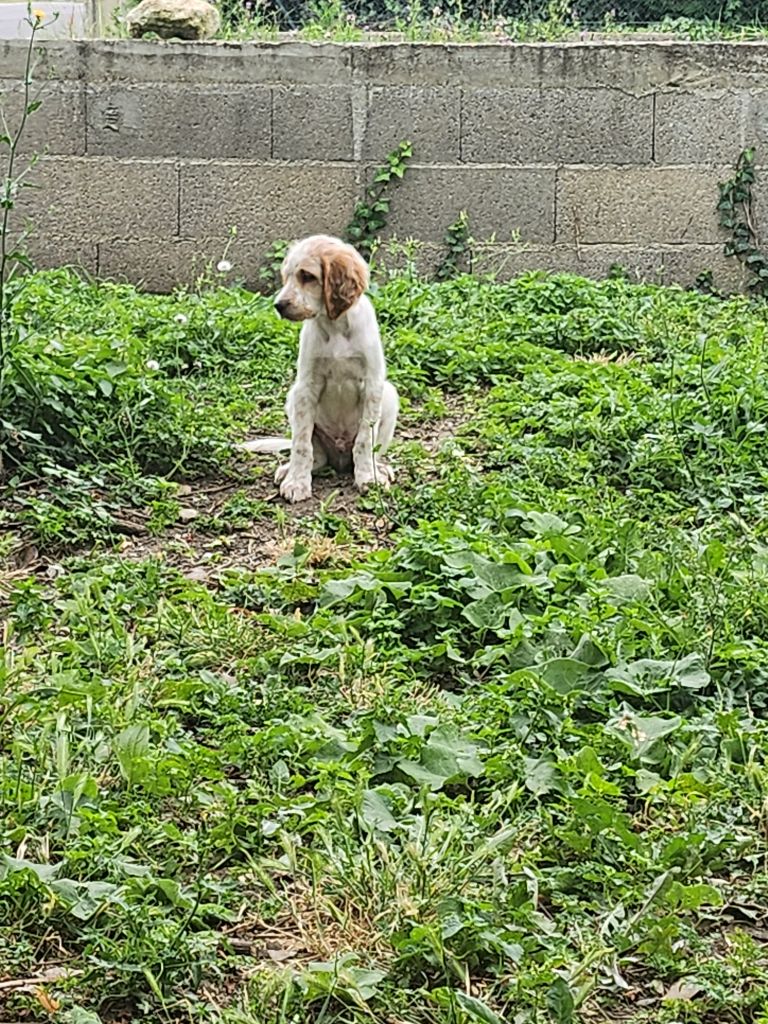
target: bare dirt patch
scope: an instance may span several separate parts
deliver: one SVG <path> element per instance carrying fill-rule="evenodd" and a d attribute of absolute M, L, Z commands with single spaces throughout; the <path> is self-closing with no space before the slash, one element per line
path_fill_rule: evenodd
<path fill-rule="evenodd" d="M 179 520 L 155 533 L 148 510 L 126 509 L 115 515 L 116 551 L 127 560 L 161 559 L 192 580 L 215 584 L 221 573 L 232 569 L 253 571 L 272 564 L 293 550 L 298 540 L 310 548 L 309 560 L 321 564 L 332 560 L 344 561 L 359 553 L 386 546 L 396 526 L 389 514 L 386 497 L 361 499 L 350 476 L 328 471 L 314 479 L 312 499 L 292 506 L 282 500 L 272 478 L 280 457 L 273 455 L 244 456 L 223 474 L 180 485 L 175 499 L 179 504 Z M 396 438 L 392 459 L 397 470 L 397 443 L 418 444 L 428 453 L 436 453 L 467 419 L 470 411 L 461 403 L 454 400 L 440 419 L 405 417 Z M 19 534 L 0 562 L 0 593 L 31 574 L 47 572 L 58 561 Z M 226 508 L 233 500 L 256 510 L 251 518 L 246 514 L 247 525 L 227 525 Z M 343 537 L 334 536 L 334 525 L 343 526 Z M 93 551 L 82 549 L 73 553 L 87 556 Z M 407 480 L 402 472 L 397 482 L 402 486 Z M 430 474 L 428 458 L 423 472 Z"/>

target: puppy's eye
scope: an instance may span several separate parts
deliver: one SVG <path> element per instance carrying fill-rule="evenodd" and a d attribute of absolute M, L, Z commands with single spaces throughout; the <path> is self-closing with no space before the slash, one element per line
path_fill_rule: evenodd
<path fill-rule="evenodd" d="M 317 280 L 316 276 L 310 273 L 300 269 L 298 276 L 299 282 L 303 285 L 311 284 L 316 282 Z"/>

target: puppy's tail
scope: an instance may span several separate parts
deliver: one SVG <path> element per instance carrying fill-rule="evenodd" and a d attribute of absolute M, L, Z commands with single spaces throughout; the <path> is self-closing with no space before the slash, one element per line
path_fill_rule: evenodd
<path fill-rule="evenodd" d="M 259 453 L 270 454 L 290 450 L 291 446 L 291 439 L 280 437 L 260 437 L 241 443 L 235 445 L 235 449 L 251 453 Z"/>

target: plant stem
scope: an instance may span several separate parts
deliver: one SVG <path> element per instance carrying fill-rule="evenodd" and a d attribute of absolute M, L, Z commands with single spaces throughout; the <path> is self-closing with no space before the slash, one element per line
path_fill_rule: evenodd
<path fill-rule="evenodd" d="M 10 347 L 10 312 L 7 285 L 10 275 L 8 269 L 14 254 L 9 251 L 8 237 L 11 211 L 15 205 L 13 194 L 14 181 L 13 176 L 17 152 L 26 124 L 29 112 L 32 63 L 32 58 L 35 38 L 39 23 L 39 18 L 30 16 L 29 22 L 31 30 L 25 61 L 23 105 L 22 115 L 14 135 L 9 137 L 9 148 L 3 192 L 0 202 L 2 206 L 2 218 L 0 222 L 0 398 L 2 394 L 6 368 Z"/>

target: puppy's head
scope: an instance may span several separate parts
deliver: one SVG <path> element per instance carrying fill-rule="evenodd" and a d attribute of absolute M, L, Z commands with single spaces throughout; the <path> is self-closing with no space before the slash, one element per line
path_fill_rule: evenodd
<path fill-rule="evenodd" d="M 283 285 L 274 302 L 279 315 L 290 320 L 299 321 L 325 314 L 330 320 L 335 320 L 352 307 L 367 288 L 369 275 L 368 266 L 355 249 L 336 238 L 316 234 L 294 244 L 289 251 L 282 266 Z"/>

